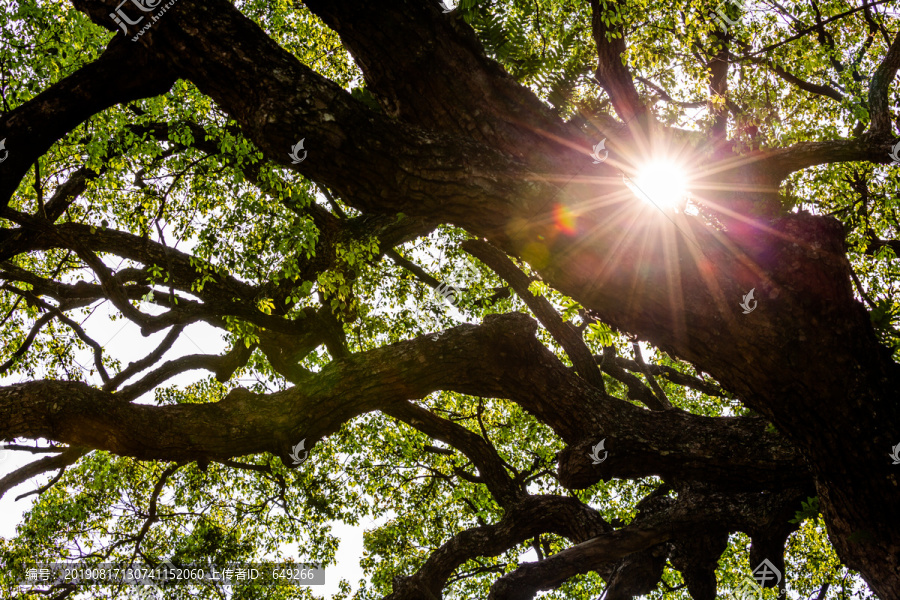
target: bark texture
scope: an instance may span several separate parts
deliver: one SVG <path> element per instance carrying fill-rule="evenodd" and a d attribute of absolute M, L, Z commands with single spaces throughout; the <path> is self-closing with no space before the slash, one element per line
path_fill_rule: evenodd
<path fill-rule="evenodd" d="M 332 311 L 307 309 L 304 320 L 285 319 L 289 293 L 219 276 L 194 300 L 158 301 L 167 311 L 158 316 L 141 315 L 129 302 L 147 293 L 147 273 L 138 269 L 112 273 L 95 256 L 107 252 L 147 265 L 169 263 L 173 290 L 190 293 L 196 270 L 189 256 L 124 233 L 56 221 L 84 186 L 75 178 L 50 214 L 2 213 L 18 227 L 2 230 L 1 256 L 68 248 L 97 273 L 100 283 L 63 284 L 4 263 L 4 278 L 70 306 L 105 297 L 148 333 L 203 320 L 220 326 L 226 316 L 239 317 L 264 329 L 259 345 L 275 369 L 296 387 L 266 396 L 237 389 L 217 403 L 160 408 L 128 401 L 186 368 L 208 368 L 224 380 L 249 358 L 249 349 L 165 365 L 130 388 L 117 390 L 122 374 L 102 391 L 77 382 L 39 381 L 0 388 L 0 438 L 42 438 L 144 459 L 204 462 L 269 451 L 287 460 L 293 443 L 323 439 L 356 415 L 380 409 L 469 455 L 505 514 L 500 522 L 459 533 L 434 553 L 413 576 L 398 579 L 389 599 L 437 598 L 453 572 L 472 556 L 492 556 L 545 531 L 569 537 L 572 547 L 498 578 L 491 599 L 529 598 L 577 574 L 596 570 L 608 580 L 610 599 L 646 593 L 658 583 L 666 557 L 682 572 L 695 599 L 713 598 L 715 562 L 729 531 L 750 532 L 757 555 L 782 562 L 787 520 L 807 495 L 818 494 L 832 541 L 845 565 L 858 570 L 880 598 L 900 598 L 900 534 L 895 513 L 900 494 L 900 471 L 885 457 L 900 428 L 900 368 L 879 343 L 863 304 L 856 300 L 840 222 L 829 217 L 782 212 L 778 188 L 788 174 L 810 166 L 843 161 L 887 162 L 892 142 L 887 91 L 900 63 L 899 36 L 870 82 L 871 128 L 856 138 L 735 154 L 725 140 L 725 120 L 713 128 L 712 153 L 692 157 L 708 192 L 705 216 L 665 215 L 634 198 L 621 179 L 652 143 L 672 146 L 688 135 L 655 123 L 622 60 L 628 40 L 603 14 L 619 4 L 591 1 L 598 79 L 619 116 L 595 124 L 608 141 L 610 160 L 595 165 L 589 154 L 595 140 L 573 122 L 564 122 L 486 56 L 470 27 L 432 2 L 371 3 L 309 0 L 307 7 L 339 34 L 383 110 L 373 111 L 276 44 L 262 29 L 225 0 L 182 0 L 135 44 L 117 34 L 103 56 L 0 119 L 0 138 L 27 139 L 3 166 L 0 196 L 6 206 L 30 164 L 77 124 L 111 105 L 166 92 L 177 78 L 188 80 L 218 105 L 272 163 L 295 169 L 364 214 L 351 225 L 322 209 L 311 216 L 326 234 L 321 253 L 302 266 L 306 278 L 335 266 L 327 247 L 363 228 L 377 231 L 384 250 L 429 231 L 437 223 L 455 224 L 481 240 L 466 247 L 505 279 L 570 356 L 574 372 L 535 339 L 536 322 L 516 313 L 350 356 Z M 589 508 L 564 498 L 529 496 L 485 442 L 412 403 L 437 390 L 511 399 L 545 423 L 568 445 L 558 458 L 558 481 L 575 490 L 611 478 L 662 477 L 678 497 L 652 497 L 632 524 L 615 529 Z M 697 366 L 762 417 L 707 418 L 672 408 L 644 365 L 592 357 L 576 330 L 528 292 L 528 281 L 506 255 L 527 261 L 547 284 L 579 301 L 593 317 Z M 72 0 L 75 6 L 107 29 L 115 1 Z M 316 375 L 299 368 L 298 361 L 323 343 L 336 359 Z M 710 91 L 725 96 L 728 52 L 722 52 L 711 70 Z M 603 377 L 619 378 L 648 410 L 607 394 Z M 262 315 L 251 302 L 263 290 L 278 297 L 278 310 Z M 612 458 L 596 466 L 583 458 L 604 437 Z M 304 137 L 309 158 L 293 166 L 286 151 Z M 561 232 L 554 217 L 561 206 L 574 216 L 574 230 Z M 739 301 L 754 288 L 759 308 L 743 315 Z M 165 123 L 144 132 L 167 137 Z"/>

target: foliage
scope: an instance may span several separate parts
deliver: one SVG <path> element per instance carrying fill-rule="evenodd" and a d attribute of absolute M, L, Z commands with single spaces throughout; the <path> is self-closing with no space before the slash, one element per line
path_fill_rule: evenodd
<path fill-rule="evenodd" d="M 225 383 L 210 378 L 156 388 L 156 404 L 213 403 L 246 380 L 257 393 L 290 386 L 259 350 L 266 329 L 247 314 L 298 320 L 323 307 L 337 319 L 350 353 L 363 352 L 499 313 L 528 310 L 518 297 L 500 294 L 506 283 L 458 247 L 470 234 L 448 224 L 394 249 L 438 280 L 464 288 L 457 305 L 448 308 L 421 278 L 386 255 L 381 239 L 365 223 L 339 240 L 317 225 L 310 207 L 341 211 L 347 219 L 364 218 L 341 200 L 295 172 L 271 164 L 229 117 L 194 86 L 181 80 L 167 94 L 111 108 L 91 118 L 53 146 L 22 181 L 11 207 L 27 214 L 38 210 L 40 185 L 53 190 L 84 165 L 98 173 L 63 220 L 91 226 L 93 232 L 120 231 L 161 242 L 188 254 L 196 275 L 190 292 L 200 295 L 226 276 L 261 291 L 254 298 L 221 297 L 246 304 L 248 312 L 225 314 L 215 320 L 227 345 L 252 350 L 252 358 Z M 165 464 L 90 452 L 36 499 L 13 538 L 0 541 L 0 559 L 8 565 L 81 558 L 89 563 L 174 560 L 184 563 L 285 557 L 332 564 L 339 541 L 329 531 L 334 521 L 366 527 L 362 564 L 367 577 L 351 595 L 347 583 L 335 598 L 375 599 L 390 593 L 395 575 L 411 575 L 451 534 L 499 519 L 503 512 L 484 487 L 454 474 L 473 467 L 457 452 L 427 452 L 434 439 L 386 415 L 374 413 L 358 417 L 316 446 L 313 458 L 300 469 L 288 469 L 271 454 L 243 457 L 240 465 Z M 734 36 L 742 61 L 729 80 L 735 110 L 732 135 L 748 149 L 846 136 L 869 120 L 865 88 L 854 74 L 873 72 L 886 42 L 859 13 L 841 20 L 823 45 L 812 35 L 775 47 L 789 32 L 815 20 L 814 5 L 824 19 L 844 11 L 846 2 L 825 0 L 777 9 L 751 1 Z M 564 118 L 578 122 L 587 113 L 610 113 L 594 75 L 596 61 L 589 4 L 541 0 L 462 1 L 458 12 L 494 59 Z M 882 342 L 900 356 L 900 301 L 896 255 L 878 240 L 897 239 L 900 175 L 878 165 L 853 163 L 825 165 L 796 174 L 781 192 L 787 209 L 834 215 L 844 223 L 852 263 Z M 627 23 L 627 64 L 643 77 L 638 89 L 662 123 L 708 133 L 714 121 L 706 103 L 708 70 L 692 56 L 715 51 L 708 0 L 633 0 L 606 14 L 611 23 Z M 549 428 L 513 402 L 438 391 L 419 404 L 489 440 L 512 470 L 525 476 L 532 494 L 574 495 L 614 523 L 628 523 L 635 517 L 637 503 L 660 484 L 659 479 L 606 481 L 575 493 L 560 486 L 553 466 L 564 445 Z M 12 110 L 100 55 L 111 36 L 64 1 L 23 0 L 0 14 L 3 111 Z M 6 380 L 67 379 L 103 385 L 87 344 L 68 326 L 52 320 L 25 354 L 13 357 L 42 311 L 6 288 L 0 292 L 2 360 L 14 359 Z M 287 51 L 373 107 L 373 99 L 340 39 L 299 3 L 250 0 L 237 5 Z M 803 598 L 830 582 L 829 598 L 844 597 L 859 581 L 837 561 L 820 520 L 818 498 L 808 498 L 791 522 L 801 527 L 791 536 L 787 554 L 796 592 Z M 525 264 L 518 265 L 532 277 L 531 292 L 547 299 L 567 321 L 579 326 L 592 354 L 611 346 L 619 356 L 632 357 L 632 339 L 586 313 L 580 305 L 538 279 Z M 486 597 L 493 579 L 536 557 L 531 540 L 503 553 L 464 564 L 445 593 L 447 598 Z M 130 301 L 135 308 L 157 313 L 171 295 L 173 266 L 161 261 L 148 266 L 110 253 L 101 257 L 114 270 L 140 269 L 143 294 Z M 748 414 L 748 410 L 727 393 L 710 395 L 661 377 L 655 378 L 675 407 L 706 417 Z M 71 284 L 92 276 L 72 252 L 53 249 L 10 258 L 10 266 Z M 796 77 L 830 84 L 844 93 L 839 104 L 795 92 L 759 60 L 790 66 Z M 725 586 L 748 574 L 746 535 L 734 535 L 716 573 Z M 572 579 L 544 598 L 592 599 L 603 582 L 593 574 Z M 644 347 L 647 361 L 717 386 L 708 376 L 656 349 Z M 235 589 L 233 598 L 312 598 L 307 588 L 253 589 Z M 688 599 L 680 574 L 668 564 L 661 585 L 649 598 Z M 319 347 L 299 363 L 308 371 L 319 371 L 334 358 Z M 534 541 L 548 555 L 569 546 L 560 536 L 546 535 Z M 113 598 L 122 590 L 86 587 L 74 597 Z M 70 318 L 82 324 L 98 309 L 96 303 L 73 307 Z M 568 364 L 568 358 L 545 329 L 538 338 Z M 0 572 L 0 591 L 11 596 L 15 584 L 7 570 Z M 101 364 L 112 373 L 122 369 L 123 362 L 106 352 Z M 627 385 L 607 377 L 608 392 L 624 399 Z M 320 259 L 325 268 L 310 275 L 300 265 Z M 160 122 L 170 129 L 166 141 L 152 134 Z M 166 598 L 188 597 L 186 589 L 169 589 Z M 833 68 L 854 56 L 850 69 Z M 750 49 L 767 48 L 757 61 Z M 673 100 L 703 105 L 686 109 Z"/>

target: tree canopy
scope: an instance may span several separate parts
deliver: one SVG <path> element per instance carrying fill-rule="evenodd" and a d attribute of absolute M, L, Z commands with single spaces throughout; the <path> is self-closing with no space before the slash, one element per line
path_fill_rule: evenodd
<path fill-rule="evenodd" d="M 135 589 L 67 583 L 19 588 L 13 571 L 34 562 L 219 564 L 277 558 L 334 563 L 334 521 L 365 527 L 364 581 L 342 581 L 336 598 L 401 600 L 655 598 L 900 598 L 900 287 L 899 14 L 894 0 L 675 0 L 496 0 L 300 1 L 256 0 L 7 0 L 0 15 L 0 434 L 6 453 L 32 453 L 33 462 L 2 472 L 0 496 L 31 479 L 40 487 L 13 538 L 0 540 L 0 596 L 28 598 L 116 598 Z M 310 587 L 240 584 L 231 588 L 162 586 L 164 598 L 312 598 Z M 226 348 L 220 353 L 175 351 L 199 327 L 213 328 Z M 111 352 L 105 310 L 129 329 L 135 360 Z M 780 574 L 755 586 L 751 571 L 764 563 Z"/>

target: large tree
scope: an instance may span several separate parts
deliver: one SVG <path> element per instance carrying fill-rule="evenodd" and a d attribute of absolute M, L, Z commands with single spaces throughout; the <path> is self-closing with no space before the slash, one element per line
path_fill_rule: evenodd
<path fill-rule="evenodd" d="M 889 455 L 900 440 L 898 198 L 895 73 L 900 65 L 900 27 L 887 0 L 773 2 L 466 0 L 452 10 L 434 0 L 293 2 L 20 0 L 2 13 L 0 151 L 2 326 L 0 437 L 13 449 L 50 454 L 0 479 L 0 494 L 33 477 L 54 473 L 13 539 L 2 542 L 4 559 L 181 560 L 252 558 L 296 540 L 307 558 L 329 561 L 335 551 L 327 521 L 382 517 L 366 536 L 368 579 L 359 598 L 434 599 L 446 595 L 519 600 L 552 589 L 557 597 L 621 599 L 648 593 L 706 600 L 765 558 L 801 592 L 830 598 L 850 568 L 883 600 L 900 598 L 900 469 Z M 154 342 L 127 366 L 98 342 L 89 317 L 103 302 Z M 230 347 L 221 354 L 166 355 L 199 322 L 219 329 Z M 51 594 L 111 594 L 64 584 Z M 172 377 L 200 370 L 196 383 L 173 386 Z M 302 439 L 310 457 L 298 466 L 291 455 Z M 674 194 L 680 172 L 690 194 Z"/>

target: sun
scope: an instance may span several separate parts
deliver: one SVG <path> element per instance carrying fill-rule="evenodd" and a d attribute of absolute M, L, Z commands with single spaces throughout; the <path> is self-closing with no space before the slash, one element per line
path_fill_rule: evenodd
<path fill-rule="evenodd" d="M 655 160 L 642 165 L 632 179 L 626 176 L 625 182 L 635 195 L 640 199 L 663 210 L 674 211 L 682 209 L 689 194 L 687 187 L 687 176 L 684 168 L 675 162 L 668 160 Z"/>

